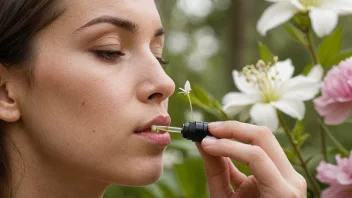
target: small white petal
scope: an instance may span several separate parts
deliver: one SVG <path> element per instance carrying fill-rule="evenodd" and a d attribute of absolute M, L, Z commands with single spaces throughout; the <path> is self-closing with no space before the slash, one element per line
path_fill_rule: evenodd
<path fill-rule="evenodd" d="M 255 103 L 256 102 L 260 100 L 260 96 L 258 95 L 250 95 L 238 92 L 233 92 L 226 94 L 223 99 L 223 104 L 224 104 L 223 108 L 226 113 L 230 115 L 235 115 L 242 111 L 244 107 Z"/>
<path fill-rule="evenodd" d="M 183 92 L 186 92 L 186 90 L 182 88 L 178 88 Z"/>
<path fill-rule="evenodd" d="M 284 113 L 290 116 L 299 120 L 302 120 L 304 116 L 305 112 L 305 106 L 303 102 L 302 101 L 288 98 L 284 98 L 280 100 L 275 102 L 271 102 L 272 105 Z"/>
<path fill-rule="evenodd" d="M 317 81 L 318 82 L 320 82 L 321 81 L 324 74 L 324 70 L 321 65 L 317 65 L 313 67 L 307 76 L 308 77 Z"/>
<path fill-rule="evenodd" d="M 288 60 L 278 62 L 270 68 L 269 75 L 271 77 L 277 77 L 283 82 L 284 82 L 290 79 L 292 76 L 294 72 L 294 67 L 291 60 L 290 59 L 286 59 Z"/>
<path fill-rule="evenodd" d="M 281 91 L 282 96 L 286 98 L 298 99 L 302 101 L 310 100 L 313 99 L 320 90 L 321 84 L 320 86 L 320 82 L 318 82 L 314 79 L 309 79 L 311 78 L 304 76 L 300 75 L 291 79 L 283 85 L 283 87 Z"/>
<path fill-rule="evenodd" d="M 266 126 L 271 130 L 274 132 L 275 131 L 278 129 L 279 124 L 276 110 L 271 104 L 257 103 L 251 108 L 250 113 L 252 119 L 257 125 Z"/>
<path fill-rule="evenodd" d="M 191 90 L 190 82 L 187 80 L 185 84 L 185 90 L 188 92 L 192 91 Z"/>
<path fill-rule="evenodd" d="M 234 81 L 234 82 L 237 88 L 242 92 L 250 94 L 253 93 L 257 93 L 259 92 L 257 88 L 252 84 L 247 82 L 246 78 L 237 71 L 235 70 L 234 69 L 232 73 Z"/>
<path fill-rule="evenodd" d="M 334 10 L 335 11 L 339 13 L 340 15 L 351 14 L 352 14 L 352 1 L 350 0 L 327 0 L 329 1 L 324 1 L 323 6 L 322 4 L 321 8 Z"/>
<path fill-rule="evenodd" d="M 295 15 L 294 14 L 300 11 L 289 2 L 287 1 L 281 1 L 274 4 L 264 11 L 263 15 L 261 17 L 258 22 L 257 27 L 257 31 L 263 36 L 265 36 L 267 32 L 268 31 L 286 22 L 291 18 Z"/>
<path fill-rule="evenodd" d="M 336 27 L 338 23 L 338 14 L 337 12 L 333 10 L 325 9 L 311 8 L 309 14 L 310 17 L 312 22 L 312 26 L 314 31 L 319 37 L 323 37 L 333 32 L 333 31 Z"/>

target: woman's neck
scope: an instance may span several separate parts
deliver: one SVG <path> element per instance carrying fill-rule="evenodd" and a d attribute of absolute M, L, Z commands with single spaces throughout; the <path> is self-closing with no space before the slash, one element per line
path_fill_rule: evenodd
<path fill-rule="evenodd" d="M 12 176 L 12 190 L 14 198 L 48 198 L 46 197 L 55 198 L 82 198 L 80 197 L 89 198 L 102 198 L 105 190 L 108 186 L 108 183 L 91 178 L 85 177 L 88 175 L 69 167 L 62 167 L 59 162 L 53 161 L 43 160 L 43 158 L 30 143 L 31 142 L 22 130 L 21 132 L 17 127 L 17 130 L 8 131 L 13 144 L 8 146 Z"/>

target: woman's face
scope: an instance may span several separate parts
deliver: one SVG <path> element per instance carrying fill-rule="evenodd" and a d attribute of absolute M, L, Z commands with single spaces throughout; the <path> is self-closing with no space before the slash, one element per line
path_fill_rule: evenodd
<path fill-rule="evenodd" d="M 166 125 L 170 122 L 167 112 L 168 98 L 174 91 L 175 87 L 173 82 L 164 71 L 158 59 L 162 57 L 163 42 L 164 40 L 161 22 L 153 0 L 77 0 L 67 1 L 66 11 L 55 21 L 36 35 L 34 49 L 35 84 L 32 89 L 24 91 L 20 101 L 21 115 L 28 140 L 28 152 L 33 149 L 34 157 L 45 166 L 54 166 L 59 170 L 72 170 L 76 175 L 81 174 L 101 181 L 126 185 L 143 185 L 155 182 L 162 172 L 162 165 L 161 160 L 163 151 L 170 140 L 168 134 L 157 135 L 153 136 L 149 133 L 135 133 L 143 129 L 148 130 L 153 119 L 155 124 Z"/>

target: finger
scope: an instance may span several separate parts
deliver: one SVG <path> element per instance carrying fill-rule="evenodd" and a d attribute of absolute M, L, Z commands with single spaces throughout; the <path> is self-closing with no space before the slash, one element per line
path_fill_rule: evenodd
<path fill-rule="evenodd" d="M 274 163 L 284 178 L 288 179 L 293 178 L 296 174 L 295 170 L 287 158 L 282 148 L 276 138 L 268 128 L 235 121 L 228 121 L 222 122 L 209 123 L 209 131 L 215 136 L 221 138 L 226 138 L 235 139 L 242 142 L 247 142 L 258 146 L 263 149 L 270 158 Z"/>
<path fill-rule="evenodd" d="M 204 165 L 207 181 L 210 197 L 226 197 L 230 194 L 233 193 L 233 189 L 230 180 L 230 175 L 228 166 L 226 158 L 223 157 L 213 156 L 210 155 L 203 150 L 199 143 L 196 144 L 196 145 L 204 161 Z"/>
<path fill-rule="evenodd" d="M 233 163 L 230 158 L 227 157 L 226 159 L 228 164 L 229 169 L 230 179 L 231 183 L 237 186 L 239 186 L 241 185 L 243 181 L 247 179 L 247 176 L 238 170 L 236 166 Z"/>
<path fill-rule="evenodd" d="M 263 149 L 257 146 L 250 145 L 239 142 L 234 141 L 227 139 L 218 139 L 211 137 L 205 137 L 201 143 L 201 145 L 204 151 L 211 155 L 216 156 L 230 157 L 230 158 L 245 164 L 247 164 L 253 174 L 259 182 L 267 186 L 273 187 L 280 183 L 284 183 L 285 181 L 277 168 L 273 162 L 268 156 Z"/>

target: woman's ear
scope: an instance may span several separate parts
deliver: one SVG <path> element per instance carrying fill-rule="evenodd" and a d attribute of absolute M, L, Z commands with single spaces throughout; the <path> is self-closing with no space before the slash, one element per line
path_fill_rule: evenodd
<path fill-rule="evenodd" d="M 17 121 L 20 117 L 20 111 L 18 103 L 13 97 L 13 91 L 15 91 L 10 88 L 14 88 L 17 86 L 9 86 L 9 83 L 2 77 L 5 75 L 3 66 L 0 64 L 0 114 L 0 120 L 3 120 L 7 122 L 13 122 Z"/>

